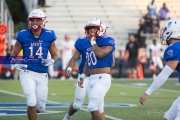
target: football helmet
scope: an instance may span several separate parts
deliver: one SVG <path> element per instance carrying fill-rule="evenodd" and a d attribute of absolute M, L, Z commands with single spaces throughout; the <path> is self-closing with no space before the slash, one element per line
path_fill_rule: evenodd
<path fill-rule="evenodd" d="M 173 18 L 167 21 L 166 22 L 160 32 L 160 36 L 161 42 L 162 44 L 166 44 L 169 45 L 169 42 L 168 42 L 171 38 L 175 39 L 179 39 L 180 41 L 180 20 L 175 18 Z"/>
<path fill-rule="evenodd" d="M 37 31 L 44 27 L 46 22 L 48 21 L 45 21 L 46 17 L 46 16 L 42 10 L 38 9 L 35 9 L 29 13 L 27 21 L 28 21 L 28 27 L 34 31 Z M 31 20 L 32 19 L 34 18 L 38 18 L 42 21 L 36 23 L 32 23 Z"/>
<path fill-rule="evenodd" d="M 86 28 L 91 27 L 93 26 L 98 27 L 98 30 L 96 34 L 96 37 L 99 37 L 106 34 L 106 28 L 107 28 L 104 22 L 102 21 L 98 18 L 93 18 L 91 19 L 86 23 L 85 28 L 84 26 L 86 37 L 88 33 L 88 29 Z"/>

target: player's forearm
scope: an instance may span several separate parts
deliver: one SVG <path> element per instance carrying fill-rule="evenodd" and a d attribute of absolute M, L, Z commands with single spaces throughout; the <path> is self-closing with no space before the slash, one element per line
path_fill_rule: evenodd
<path fill-rule="evenodd" d="M 52 58 L 54 61 L 55 63 L 58 59 L 58 55 L 56 54 L 57 55 L 53 55 Z"/>
<path fill-rule="evenodd" d="M 94 46 L 93 44 L 93 51 L 97 57 L 102 58 L 103 56 L 103 49 L 95 44 Z"/>
<path fill-rule="evenodd" d="M 13 50 L 11 53 L 11 56 L 17 56 L 18 55 L 20 51 L 18 52 L 17 50 Z"/>
<path fill-rule="evenodd" d="M 76 60 L 72 58 L 71 58 L 68 64 L 68 68 L 69 67 L 73 68 L 75 66 Z"/>
<path fill-rule="evenodd" d="M 156 77 L 151 85 L 147 90 L 146 93 L 147 95 L 151 95 L 152 93 L 163 85 L 171 74 L 172 74 L 173 70 L 174 69 L 172 69 L 168 66 L 166 65 L 159 75 Z"/>
<path fill-rule="evenodd" d="M 88 75 L 89 71 L 88 67 L 88 63 L 86 62 L 83 69 L 83 74 Z"/>

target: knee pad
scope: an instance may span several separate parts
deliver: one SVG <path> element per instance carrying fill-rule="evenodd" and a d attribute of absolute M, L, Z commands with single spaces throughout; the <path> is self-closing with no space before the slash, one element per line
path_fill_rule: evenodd
<path fill-rule="evenodd" d="M 27 106 L 31 107 L 36 106 L 36 101 L 37 100 L 33 99 L 29 98 L 31 99 L 27 99 Z"/>
<path fill-rule="evenodd" d="M 98 108 L 95 104 L 88 104 L 87 109 L 89 112 L 95 111 L 99 109 Z"/>
<path fill-rule="evenodd" d="M 81 106 L 75 103 L 73 103 L 73 106 L 74 110 L 79 110 Z"/>
<path fill-rule="evenodd" d="M 73 107 L 75 110 L 79 110 L 82 105 L 84 101 L 84 99 L 81 99 L 75 98 L 73 105 Z"/>
<path fill-rule="evenodd" d="M 45 106 L 37 105 L 36 108 L 37 111 L 41 113 L 45 111 Z"/>

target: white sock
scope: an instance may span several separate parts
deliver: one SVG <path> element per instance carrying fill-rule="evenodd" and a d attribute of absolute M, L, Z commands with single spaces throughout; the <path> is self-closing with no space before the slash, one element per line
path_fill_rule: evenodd
<path fill-rule="evenodd" d="M 72 116 L 71 117 L 68 113 L 64 116 L 63 120 L 69 120 L 73 117 Z"/>

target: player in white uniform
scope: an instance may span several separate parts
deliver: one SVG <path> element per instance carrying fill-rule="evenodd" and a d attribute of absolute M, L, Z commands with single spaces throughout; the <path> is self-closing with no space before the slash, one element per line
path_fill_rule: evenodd
<path fill-rule="evenodd" d="M 164 60 L 168 62 L 167 63 L 163 69 L 154 80 L 150 87 L 147 89 L 145 93 L 141 96 L 139 100 L 141 104 L 144 104 L 145 100 L 156 90 L 161 87 L 172 73 L 175 69 L 177 71 L 179 76 L 179 81 L 180 79 L 180 63 L 179 65 L 180 57 L 180 20 L 178 19 L 169 19 L 165 24 L 160 33 L 160 37 L 163 44 L 165 44 L 169 45 L 165 51 L 164 54 Z M 173 103 L 169 110 L 165 113 L 164 118 L 164 120 L 180 120 L 180 97 L 178 97 Z"/>
<path fill-rule="evenodd" d="M 157 43 L 156 39 L 153 39 L 153 44 L 150 44 L 148 47 L 150 51 L 150 57 L 151 63 L 150 68 L 153 74 L 153 78 L 157 77 L 156 76 L 156 71 L 157 65 L 158 67 L 160 70 L 160 72 L 163 68 L 163 64 L 162 61 L 160 57 L 160 51 L 162 51 L 162 47 L 160 43 Z"/>
<path fill-rule="evenodd" d="M 74 41 L 72 40 L 71 39 L 69 34 L 66 34 L 64 37 L 65 40 L 61 41 L 60 46 L 61 51 L 60 54 L 62 63 L 63 77 L 62 75 L 61 79 L 65 79 L 65 71 L 67 67 L 68 63 L 71 58 L 73 54 L 74 48 Z"/>

